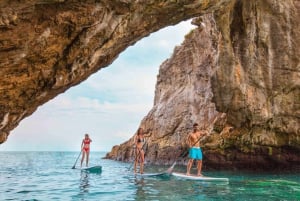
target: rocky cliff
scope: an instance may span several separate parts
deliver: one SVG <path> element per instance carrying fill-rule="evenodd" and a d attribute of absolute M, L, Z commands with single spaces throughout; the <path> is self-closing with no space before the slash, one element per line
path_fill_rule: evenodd
<path fill-rule="evenodd" d="M 211 134 L 201 140 L 205 158 L 205 168 L 284 169 L 300 169 L 300 75 L 299 52 L 300 38 L 299 17 L 300 1 L 246 1 L 232 1 L 226 8 L 204 16 L 193 21 L 200 27 L 191 32 L 180 47 L 176 47 L 171 58 L 166 61 L 161 65 L 157 81 L 154 106 L 147 116 L 143 119 L 140 126 L 147 130 L 149 136 L 147 141 L 146 154 L 147 163 L 171 163 L 175 160 L 182 164 L 186 162 L 186 158 L 181 155 L 186 152 L 185 139 L 193 123 L 197 122 Z M 126 161 L 133 160 L 132 139 L 122 145 L 114 147 L 107 157 Z"/>
<path fill-rule="evenodd" d="M 197 16 L 203 16 L 193 21 L 200 27 L 188 34 L 182 46 L 175 48 L 173 56 L 162 64 L 158 77 L 153 108 L 140 124 L 148 131 L 147 146 L 147 161 L 153 163 L 172 163 L 176 158 L 180 163 L 185 163 L 186 158 L 178 156 L 186 151 L 184 139 L 191 128 L 192 123 L 197 122 L 211 134 L 202 140 L 205 157 L 205 168 L 271 168 L 282 167 L 286 168 L 299 167 L 300 133 L 300 74 L 299 53 L 300 37 L 299 16 L 300 2 L 296 0 L 185 0 L 176 1 L 154 0 L 105 0 L 101 1 L 59 0 L 1 0 L 0 8 L 0 143 L 6 141 L 10 131 L 17 126 L 20 121 L 34 112 L 40 104 L 41 105 L 71 87 L 79 83 L 98 70 L 108 65 L 125 49 L 143 37 L 163 27 Z M 107 157 L 125 161 L 132 159 L 132 147 L 130 141 L 114 147 Z"/>

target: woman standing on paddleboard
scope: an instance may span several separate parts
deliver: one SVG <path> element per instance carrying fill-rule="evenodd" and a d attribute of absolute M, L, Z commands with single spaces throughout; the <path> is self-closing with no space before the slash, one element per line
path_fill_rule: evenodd
<path fill-rule="evenodd" d="M 136 135 L 134 139 L 135 149 L 136 147 L 135 154 L 134 169 L 134 173 L 136 173 L 137 164 L 139 163 L 140 165 L 140 173 L 143 174 L 144 162 L 144 155 L 145 153 L 143 149 L 143 146 L 145 142 L 144 133 L 142 128 L 139 128 Z"/>
<path fill-rule="evenodd" d="M 89 158 L 90 148 L 90 143 L 93 141 L 89 138 L 89 134 L 85 134 L 85 138 L 82 141 L 81 147 L 82 151 L 81 168 L 82 166 L 82 164 L 84 160 L 86 154 L 86 167 L 88 167 Z"/>

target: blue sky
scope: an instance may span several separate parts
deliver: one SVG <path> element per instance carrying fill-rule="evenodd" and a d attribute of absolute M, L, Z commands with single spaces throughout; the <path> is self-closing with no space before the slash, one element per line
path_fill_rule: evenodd
<path fill-rule="evenodd" d="M 153 103 L 156 79 L 160 64 L 171 56 L 175 46 L 182 43 L 186 34 L 195 27 L 188 20 L 175 26 L 167 27 L 141 40 L 134 45 L 128 48 L 108 67 L 100 70 L 79 85 L 71 88 L 45 104 L 39 107 L 36 112 L 22 121 L 17 128 L 12 131 L 6 143 L 0 145 L 0 151 L 80 151 L 80 145 L 85 133 L 89 133 L 92 140 L 91 151 L 110 151 L 113 146 L 122 143 L 132 137 L 142 120 L 152 108 Z"/>

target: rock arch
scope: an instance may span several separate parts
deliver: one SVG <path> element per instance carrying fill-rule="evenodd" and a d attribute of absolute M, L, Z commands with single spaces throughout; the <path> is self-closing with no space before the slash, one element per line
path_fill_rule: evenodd
<path fill-rule="evenodd" d="M 3 0 L 0 4 L 0 95 L 0 143 L 4 142 L 12 129 L 16 127 L 21 120 L 35 111 L 37 107 L 71 87 L 79 83 L 98 70 L 110 64 L 121 52 L 141 38 L 163 27 L 177 23 L 183 20 L 211 13 L 207 20 L 211 20 L 215 25 L 210 34 L 215 37 L 210 38 L 214 53 L 205 61 L 211 61 L 214 66 L 214 72 L 211 78 L 212 99 L 218 112 L 226 113 L 226 118 L 221 114 L 219 119 L 214 122 L 215 130 L 219 131 L 217 142 L 212 139 L 207 153 L 211 166 L 219 166 L 220 162 L 224 165 L 255 168 L 252 162 L 259 162 L 255 165 L 266 167 L 271 164 L 271 168 L 279 165 L 283 167 L 294 166 L 299 167 L 300 133 L 300 69 L 299 61 L 300 29 L 299 25 L 300 3 L 296 0 L 183 0 L 158 0 L 154 1 L 146 0 L 114 0 L 92 1 L 45 0 L 17 1 Z M 170 137 L 171 147 L 162 141 L 153 145 L 153 154 L 157 147 L 164 150 L 160 158 L 164 161 L 151 160 L 159 163 L 170 159 L 165 153 L 176 150 L 178 143 L 172 143 L 172 138 L 178 138 L 176 131 L 188 129 L 175 123 L 174 125 L 165 129 L 164 137 L 169 131 L 176 134 Z M 113 159 L 123 155 L 122 149 L 127 147 L 126 143 L 115 147 L 111 153 Z M 142 123 L 146 127 L 153 124 L 146 119 L 156 113 L 155 107 Z M 162 94 L 156 94 L 155 102 L 163 100 Z M 196 120 L 194 110 L 190 114 Z M 206 63 L 198 63 L 200 67 Z M 225 125 L 230 127 L 219 128 Z"/>
<path fill-rule="evenodd" d="M 214 0 L 208 1 L 191 0 L 173 1 L 158 1 L 138 0 L 134 1 L 120 0 L 87 1 L 47 0 L 17 1 L 5 0 L 0 2 L 0 73 L 1 77 L 0 86 L 0 143 L 4 142 L 12 129 L 16 127 L 21 120 L 32 113 L 41 105 L 71 87 L 79 83 L 98 70 L 108 65 L 125 49 L 140 39 L 159 29 L 199 15 L 205 12 L 210 12 L 229 3 L 229 0 L 218 1 Z"/>

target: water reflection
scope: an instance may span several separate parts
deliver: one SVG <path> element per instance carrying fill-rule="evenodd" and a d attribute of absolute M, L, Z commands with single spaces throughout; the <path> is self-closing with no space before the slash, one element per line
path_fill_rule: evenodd
<path fill-rule="evenodd" d="M 139 178 L 135 177 L 134 182 L 134 183 L 136 186 L 136 200 L 145 200 L 147 196 L 146 190 L 145 189 L 145 185 L 144 178 Z"/>
<path fill-rule="evenodd" d="M 225 195 L 230 194 L 230 191 L 229 182 L 216 182 L 196 181 L 192 181 L 187 183 L 191 186 L 192 191 L 191 194 L 197 197 L 199 199 L 208 199 L 208 197 L 215 198 L 216 200 L 222 198 L 222 196 L 227 196 Z"/>
<path fill-rule="evenodd" d="M 88 193 L 89 191 L 90 184 L 89 183 L 89 176 L 88 172 L 84 171 L 81 171 L 80 186 L 79 185 L 80 189 L 80 194 L 82 194 L 83 195 Z"/>
<path fill-rule="evenodd" d="M 172 176 L 165 176 L 161 177 L 136 177 L 130 182 L 134 183 L 135 189 L 135 193 L 134 200 L 181 200 L 209 200 L 209 198 L 213 198 L 216 200 L 220 200 L 231 193 L 229 182 L 216 182 L 194 181 L 188 180 L 178 179 Z"/>

